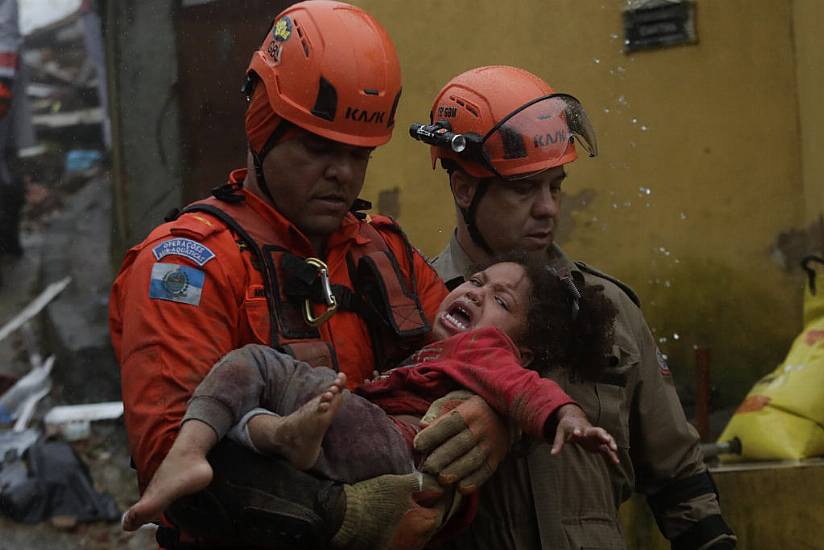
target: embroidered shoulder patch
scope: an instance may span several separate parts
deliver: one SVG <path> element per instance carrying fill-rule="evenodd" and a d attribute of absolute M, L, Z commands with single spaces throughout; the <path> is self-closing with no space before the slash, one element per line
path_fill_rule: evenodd
<path fill-rule="evenodd" d="M 183 238 L 174 238 L 165 241 L 154 247 L 153 252 L 157 261 L 166 256 L 173 255 L 185 257 L 194 262 L 201 267 L 216 256 L 208 247 L 191 239 Z"/>
<path fill-rule="evenodd" d="M 656 357 L 658 361 L 659 365 L 659 371 L 662 376 L 668 377 L 672 375 L 667 362 L 667 356 L 660 351 L 660 349 L 656 348 Z"/>
<path fill-rule="evenodd" d="M 149 292 L 152 299 L 165 300 L 199 306 L 200 300 L 205 278 L 204 272 L 198 269 L 179 264 L 163 263 L 155 263 L 152 269 L 151 279 Z"/>

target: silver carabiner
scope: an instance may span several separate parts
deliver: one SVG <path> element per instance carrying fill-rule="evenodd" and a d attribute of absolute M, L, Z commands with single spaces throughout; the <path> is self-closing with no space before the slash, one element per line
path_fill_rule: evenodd
<path fill-rule="evenodd" d="M 307 264 L 311 265 L 317 268 L 327 307 L 326 311 L 317 317 L 313 316 L 311 299 L 307 297 L 304 302 L 304 308 L 303 313 L 304 319 L 310 326 L 315 327 L 319 326 L 329 319 L 333 315 L 336 313 L 338 304 L 331 288 L 328 271 L 328 266 L 320 259 L 310 257 L 305 260 Z"/>

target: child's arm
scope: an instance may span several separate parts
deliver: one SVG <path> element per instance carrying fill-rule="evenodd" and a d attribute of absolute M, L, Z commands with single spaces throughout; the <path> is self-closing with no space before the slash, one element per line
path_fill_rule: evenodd
<path fill-rule="evenodd" d="M 517 359 L 518 352 L 511 340 L 500 331 L 492 327 L 469 332 L 428 346 L 429 354 L 436 354 L 430 362 L 425 362 L 417 369 L 426 376 L 426 370 L 437 370 L 468 390 L 480 396 L 500 414 L 511 419 L 527 434 L 535 438 L 556 442 L 553 446 L 559 453 L 565 441 L 574 441 L 592 452 L 601 452 L 613 461 L 617 460 L 617 448 L 613 439 L 603 428 L 593 427 L 582 410 L 568 394 L 553 380 L 543 378 L 536 372 L 523 367 Z"/>
<path fill-rule="evenodd" d="M 618 448 L 614 438 L 603 428 L 594 426 L 590 423 L 585 413 L 578 405 L 570 404 L 560 407 L 548 421 L 545 427 L 545 436 L 547 440 L 553 439 L 551 454 L 558 455 L 567 441 L 575 443 L 592 453 L 600 453 L 606 456 L 613 464 L 619 464 L 619 458 L 617 454 Z"/>

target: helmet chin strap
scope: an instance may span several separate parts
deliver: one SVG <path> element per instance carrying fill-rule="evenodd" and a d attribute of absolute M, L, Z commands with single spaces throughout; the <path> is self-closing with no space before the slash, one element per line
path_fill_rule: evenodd
<path fill-rule="evenodd" d="M 263 161 L 268 154 L 280 140 L 292 124 L 282 119 L 262 148 L 260 152 L 256 153 L 251 147 L 249 149 L 252 156 L 255 172 L 256 179 L 258 186 L 272 205 L 276 207 L 275 201 L 264 175 L 263 165 Z"/>
<path fill-rule="evenodd" d="M 474 243 L 490 256 L 494 256 L 494 252 L 488 244 L 480 232 L 475 222 L 477 209 L 481 199 L 487 192 L 489 185 L 489 180 L 484 178 L 480 179 L 472 199 L 468 208 L 459 208 L 467 227 L 470 237 Z"/>

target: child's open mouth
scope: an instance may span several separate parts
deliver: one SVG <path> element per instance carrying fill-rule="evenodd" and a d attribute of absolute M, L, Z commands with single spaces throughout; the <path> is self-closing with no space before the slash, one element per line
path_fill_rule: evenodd
<path fill-rule="evenodd" d="M 453 332 L 462 332 L 470 329 L 472 318 L 472 313 L 465 307 L 459 303 L 454 303 L 441 315 L 441 319 L 444 325 Z"/>

